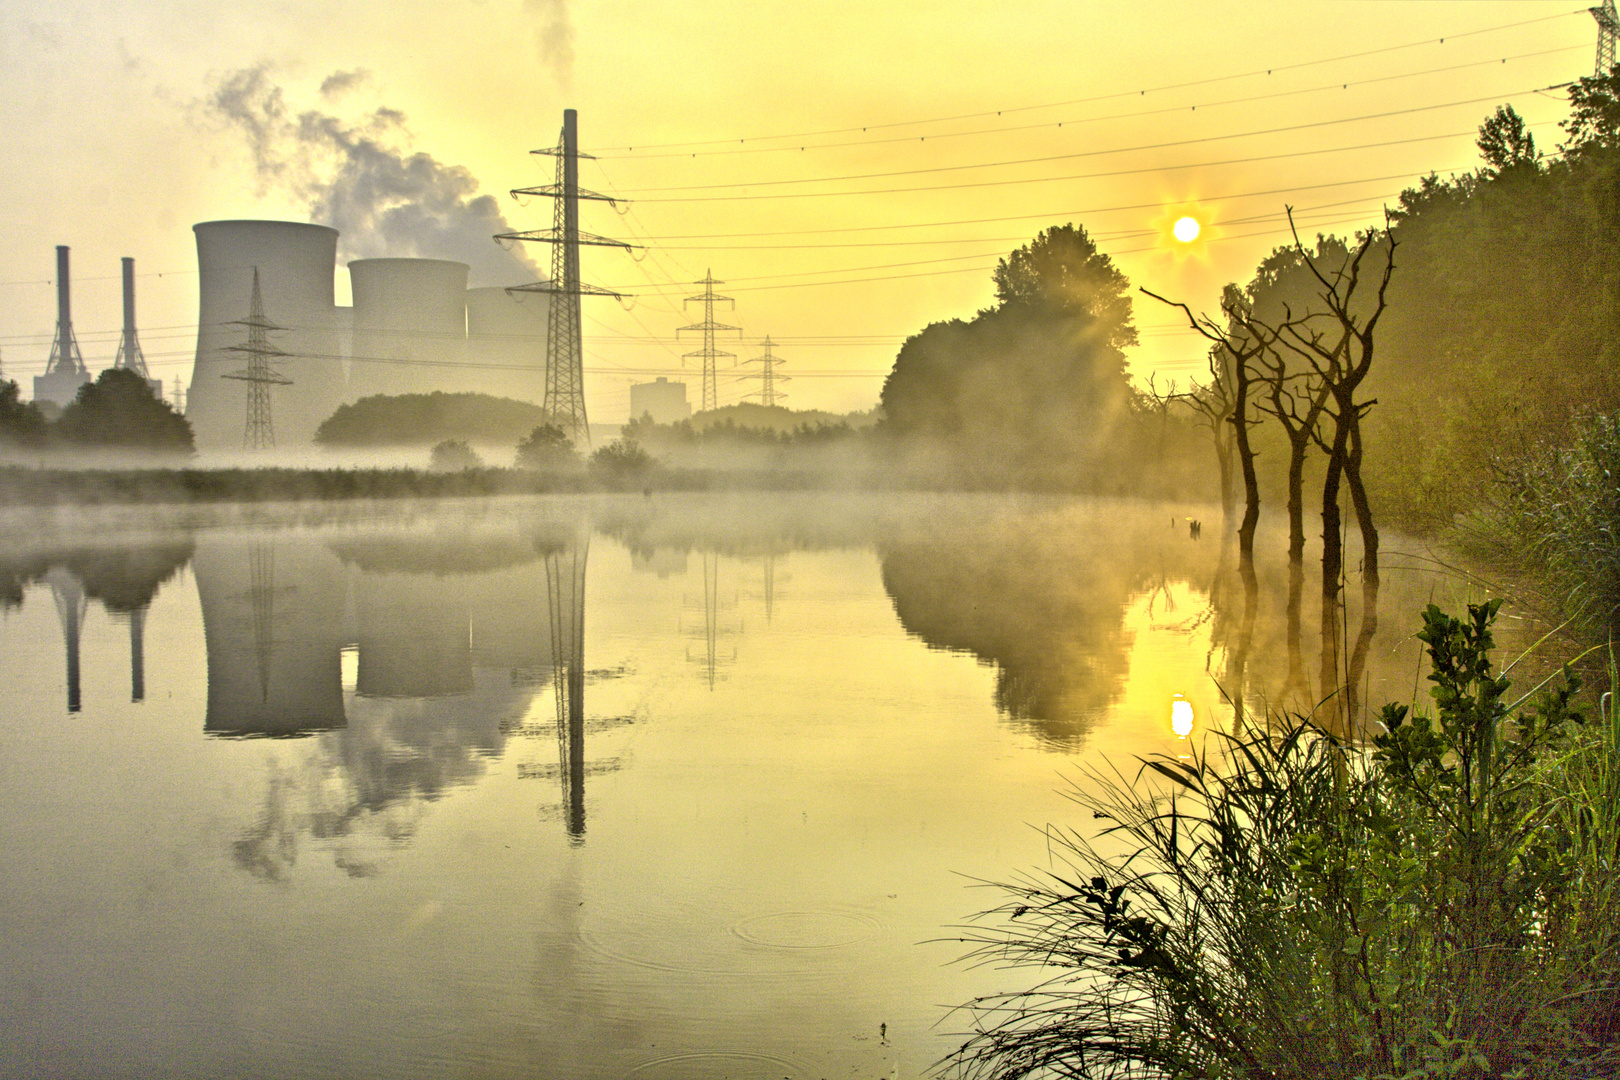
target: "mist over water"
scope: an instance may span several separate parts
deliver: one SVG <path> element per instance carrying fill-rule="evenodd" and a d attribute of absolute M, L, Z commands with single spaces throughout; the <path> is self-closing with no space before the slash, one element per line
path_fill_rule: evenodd
<path fill-rule="evenodd" d="M 246 508 L 7 516 L 0 574 L 0 652 L 11 737 L 0 785 L 0 968 L 0 1071 L 28 1074 L 441 1075 L 449 1062 L 493 1076 L 915 1075 L 947 1051 L 964 1023 L 938 1007 L 997 988 L 996 974 L 953 966 L 952 926 L 984 904 L 965 881 L 1042 863 L 1041 823 L 1076 824 L 1059 788 L 1085 766 L 1191 747 L 1172 727 L 1172 702 L 1191 703 L 1194 740 L 1233 723 L 1223 692 L 1241 619 L 1218 537 L 1188 535 L 1200 508 L 1055 497 L 636 496 Z M 1467 583 L 1392 557 L 1386 617 L 1366 672 L 1369 700 L 1410 697 L 1417 647 L 1399 616 L 1421 599 L 1469 596 Z M 1247 655 L 1251 716 L 1281 693 L 1280 597 L 1269 584 Z"/>

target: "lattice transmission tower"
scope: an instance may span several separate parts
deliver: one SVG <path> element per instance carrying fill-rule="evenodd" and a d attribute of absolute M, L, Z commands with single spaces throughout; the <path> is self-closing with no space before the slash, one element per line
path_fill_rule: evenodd
<path fill-rule="evenodd" d="M 725 283 L 712 278 L 712 270 L 706 270 L 706 279 L 693 283 L 704 286 L 704 293 L 686 299 L 684 303 L 703 302 L 704 321 L 676 329 L 678 338 L 683 331 L 702 331 L 703 346 L 700 350 L 684 354 L 684 358 L 696 358 L 702 360 L 702 411 L 718 409 L 716 361 L 721 357 L 735 358 L 735 354 L 717 348 L 715 335 L 717 331 L 736 331 L 741 336 L 740 327 L 717 323 L 714 318 L 714 306 L 717 301 L 723 301 L 735 307 L 735 302 L 732 298 L 715 294 L 714 285 Z"/>
<path fill-rule="evenodd" d="M 759 391 L 745 396 L 758 396 L 763 406 L 772 407 L 788 395 L 775 387 L 778 382 L 791 381 L 790 377 L 775 372 L 775 366 L 785 362 L 783 358 L 773 355 L 773 344 L 768 335 L 763 342 L 764 354 L 744 362 L 762 364 L 761 370 L 743 377 L 761 379 L 761 387 Z"/>
<path fill-rule="evenodd" d="M 293 381 L 270 367 L 271 358 L 285 358 L 291 356 L 269 342 L 269 332 L 285 329 L 270 322 L 265 315 L 261 295 L 258 268 L 254 266 L 249 317 L 231 322 L 248 328 L 248 340 L 244 344 L 224 347 L 223 351 L 242 353 L 247 356 L 247 368 L 236 372 L 226 373 L 220 377 L 247 382 L 246 418 L 243 446 L 249 449 L 263 449 L 275 446 L 270 389 L 272 385 L 291 385 Z"/>
<path fill-rule="evenodd" d="M 1588 9 L 1598 24 L 1599 32 L 1596 53 L 1595 76 L 1600 78 L 1608 75 L 1616 64 L 1616 44 L 1620 34 L 1620 15 L 1617 15 L 1615 0 L 1603 0 L 1602 4 Z"/>
<path fill-rule="evenodd" d="M 577 111 L 567 108 L 557 147 L 536 150 L 531 153 L 556 157 L 556 179 L 554 184 L 512 190 L 512 196 L 540 196 L 556 199 L 553 228 L 497 235 L 495 239 L 547 243 L 553 245 L 551 280 L 512 288 L 507 292 L 534 292 L 551 294 L 548 318 L 546 381 L 543 405 L 550 421 L 565 430 L 577 448 L 590 447 L 590 436 L 584 396 L 581 295 L 619 296 L 623 294 L 580 282 L 580 246 L 603 246 L 633 249 L 633 245 L 579 230 L 579 200 L 603 201 L 617 207 L 616 199 L 578 187 L 578 159 L 594 157 L 578 151 Z"/>

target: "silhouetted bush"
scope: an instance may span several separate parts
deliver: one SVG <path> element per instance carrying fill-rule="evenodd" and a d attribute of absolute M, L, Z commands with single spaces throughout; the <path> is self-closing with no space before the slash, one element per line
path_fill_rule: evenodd
<path fill-rule="evenodd" d="M 436 472 L 446 472 L 482 468 L 484 463 L 481 458 L 464 440 L 446 440 L 434 445 L 430 457 L 430 468 Z"/>
<path fill-rule="evenodd" d="M 189 423 L 170 406 L 155 396 L 146 380 L 128 369 L 106 369 L 94 381 L 81 386 L 74 401 L 64 408 L 60 417 L 51 427 L 51 435 L 67 444 L 87 448 L 128 448 L 162 452 L 191 453 L 194 448 L 193 432 Z"/>

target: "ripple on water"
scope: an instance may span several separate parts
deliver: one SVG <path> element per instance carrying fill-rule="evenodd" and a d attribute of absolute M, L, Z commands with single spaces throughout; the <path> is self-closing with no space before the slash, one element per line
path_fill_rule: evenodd
<path fill-rule="evenodd" d="M 740 1065 L 770 1065 L 774 1075 L 791 1076 L 796 1072 L 803 1074 L 807 1067 L 803 1063 L 773 1055 L 748 1051 L 726 1050 L 707 1050 L 662 1056 L 640 1063 L 629 1070 L 629 1075 L 645 1077 L 649 1080 L 710 1080 L 727 1075 L 726 1066 L 734 1068 Z"/>
<path fill-rule="evenodd" d="M 698 975 L 763 974 L 778 968 L 802 975 L 833 974 L 856 962 L 853 955 L 837 960 L 839 950 L 875 937 L 886 925 L 873 915 L 831 908 L 762 913 L 748 916 L 728 928 L 722 923 L 642 918 L 613 927 L 587 926 L 576 932 L 579 940 L 592 951 L 618 961 L 653 970 Z M 789 959 L 794 956 L 805 957 L 804 962 Z M 813 955 L 822 957 L 812 962 L 808 958 Z"/>
<path fill-rule="evenodd" d="M 883 927 L 881 921 L 871 915 L 833 909 L 784 911 L 757 915 L 742 920 L 732 928 L 732 934 L 748 943 L 772 948 L 800 950 L 834 949 L 856 944 L 873 936 Z"/>

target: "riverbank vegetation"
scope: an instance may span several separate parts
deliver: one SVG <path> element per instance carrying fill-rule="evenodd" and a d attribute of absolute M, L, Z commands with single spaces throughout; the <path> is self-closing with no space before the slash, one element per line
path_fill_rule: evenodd
<path fill-rule="evenodd" d="M 1431 658 L 1432 710 L 1385 706 L 1378 734 L 1365 743 L 1338 739 L 1306 720 L 1239 731 L 1189 760 L 1149 759 L 1139 775 L 1098 775 L 1073 795 L 1102 833 L 1049 829 L 1056 869 L 1003 887 L 1009 899 L 966 933 L 979 962 L 1037 970 L 1036 988 L 973 1001 L 966 1008 L 976 1028 L 948 1062 L 954 1073 L 984 1080 L 1030 1077 L 1461 1078 L 1533 1077 L 1548 1080 L 1620 1076 L 1620 913 L 1614 867 L 1620 855 L 1620 724 L 1613 709 L 1581 705 L 1576 677 L 1513 698 L 1511 680 L 1492 666 L 1494 601 L 1458 620 L 1430 605 L 1418 634 Z"/>

